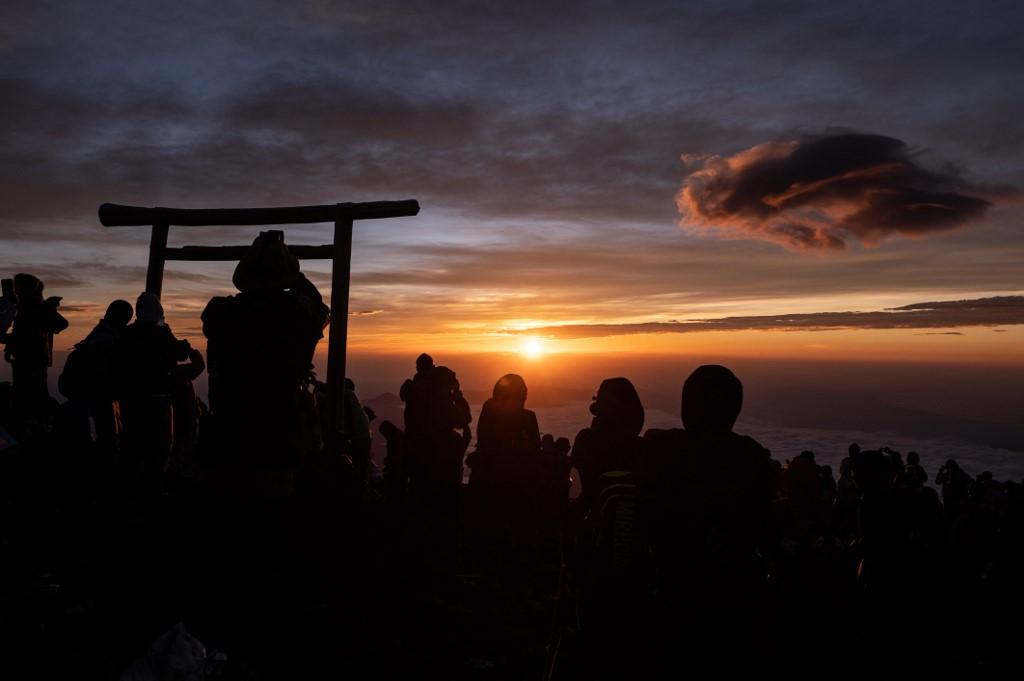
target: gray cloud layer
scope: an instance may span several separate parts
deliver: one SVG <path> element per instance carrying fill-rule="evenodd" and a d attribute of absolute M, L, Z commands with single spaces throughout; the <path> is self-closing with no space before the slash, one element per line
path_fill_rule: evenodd
<path fill-rule="evenodd" d="M 879 131 L 922 147 L 909 161 L 939 177 L 964 177 L 974 186 L 1023 185 L 1024 89 L 1018 87 L 1024 3 L 934 2 L 926 13 L 913 3 L 878 6 L 797 1 L 784 4 L 653 1 L 634 3 L 592 1 L 493 3 L 417 0 L 328 3 L 153 1 L 35 2 L 11 0 L 0 6 L 0 240 L 27 248 L 0 247 L 2 271 L 49 268 L 51 286 L 141 287 L 147 230 L 102 230 L 94 217 L 99 203 L 199 206 L 295 204 L 416 197 L 424 210 L 408 233 L 430 224 L 430 247 L 383 239 L 372 250 L 359 243 L 352 282 L 358 309 L 388 309 L 387 320 L 422 303 L 441 312 L 475 289 L 536 290 L 539 318 L 580 319 L 557 305 L 564 300 L 612 319 L 628 304 L 639 315 L 660 315 L 657 298 L 682 292 L 705 301 L 900 289 L 966 296 L 1018 290 L 1024 235 L 1019 229 L 1019 209 L 994 204 L 983 227 L 909 245 L 895 241 L 871 253 L 854 248 L 823 266 L 761 243 L 699 243 L 672 230 L 678 215 L 673 199 L 687 173 L 679 155 L 732 157 L 766 140 L 810 138 L 832 127 Z M 478 222 L 476 233 L 454 235 L 439 212 Z M 182 273 L 197 290 L 225 284 L 226 277 Z M 559 238 L 546 242 L 537 217 L 556 224 Z M 136 248 L 106 257 L 113 240 Z M 52 247 L 54 241 L 77 241 L 73 249 Z M 507 313 L 507 303 L 498 300 L 493 315 Z M 941 166 L 949 158 L 972 171 Z M 172 229 L 172 240 L 193 241 Z M 971 204 L 952 211 L 963 218 Z"/>
<path fill-rule="evenodd" d="M 364 3 L 176 3 L 173 10 L 160 3 L 6 3 L 0 14 L 3 59 L 0 179 L 5 202 L 0 233 L 44 240 L 50 235 L 30 226 L 63 219 L 89 223 L 102 200 L 142 204 L 305 203 L 396 194 L 481 215 L 555 216 L 668 223 L 672 218 L 672 197 L 684 173 L 678 154 L 732 154 L 768 138 L 838 124 L 883 131 L 924 145 L 939 143 L 956 158 L 996 160 L 995 176 L 1023 138 L 1017 118 L 1023 95 L 1003 85 L 1022 49 L 1014 31 L 1022 12 L 1018 3 L 992 8 L 990 13 L 936 7 L 925 17 L 910 7 L 893 6 L 883 11 L 788 2 L 785 13 L 754 3 L 737 10 L 712 3 L 647 2 L 635 7 L 603 2 L 517 3 L 514 8 L 462 2 L 382 2 Z"/>
<path fill-rule="evenodd" d="M 898 329 L 923 329 L 980 326 L 994 326 L 1024 324 L 1024 296 L 1001 296 L 971 300 L 918 303 L 880 311 L 859 312 L 853 311 L 730 317 L 685 321 L 614 324 L 568 325 L 515 330 L 510 333 L 532 334 L 567 339 L 653 333 L 679 333 L 711 331 L 771 330 Z"/>

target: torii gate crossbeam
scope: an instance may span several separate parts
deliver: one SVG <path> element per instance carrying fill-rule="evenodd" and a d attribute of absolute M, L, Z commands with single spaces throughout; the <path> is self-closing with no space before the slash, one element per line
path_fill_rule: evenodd
<path fill-rule="evenodd" d="M 331 314 L 327 373 L 328 399 L 334 422 L 339 430 L 344 429 L 344 411 L 341 407 L 344 391 L 353 221 L 357 220 L 412 216 L 419 214 L 419 203 L 415 200 L 306 206 L 233 209 L 179 209 L 159 207 L 151 208 L 105 204 L 99 207 L 99 220 L 105 227 L 126 226 L 151 226 L 151 238 L 145 290 L 161 296 L 164 267 L 166 260 L 191 261 L 240 260 L 249 246 L 225 246 L 213 247 L 191 246 L 167 248 L 169 226 L 228 226 L 304 224 L 334 222 L 334 243 L 321 246 L 289 246 L 290 251 L 300 259 L 332 259 Z"/>

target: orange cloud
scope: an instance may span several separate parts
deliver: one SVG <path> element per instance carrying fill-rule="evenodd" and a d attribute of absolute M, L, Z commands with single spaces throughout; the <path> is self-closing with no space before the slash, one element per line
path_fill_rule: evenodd
<path fill-rule="evenodd" d="M 684 156 L 682 160 L 693 169 L 684 181 L 676 199 L 683 226 L 729 237 L 762 239 L 797 249 L 841 249 L 851 242 L 873 245 L 894 234 L 918 237 L 962 226 L 982 215 L 991 206 L 985 199 L 958 193 L 964 181 L 953 175 L 933 172 L 918 165 L 904 141 L 879 135 L 841 134 L 794 141 L 761 144 L 731 157 L 709 156 L 702 157 Z"/>

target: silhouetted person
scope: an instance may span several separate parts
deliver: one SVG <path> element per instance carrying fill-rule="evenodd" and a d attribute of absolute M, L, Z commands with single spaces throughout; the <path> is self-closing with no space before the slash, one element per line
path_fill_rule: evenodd
<path fill-rule="evenodd" d="M 59 389 L 69 400 L 76 415 L 82 439 L 90 439 L 90 420 L 95 431 L 97 448 L 106 455 L 116 454 L 120 418 L 115 408 L 115 390 L 113 361 L 124 332 L 134 314 L 133 306 L 125 300 L 115 300 L 109 304 L 104 316 L 83 341 L 77 344 L 68 357 L 58 383 Z"/>
<path fill-rule="evenodd" d="M 895 482 L 897 478 L 901 477 L 904 471 L 905 464 L 901 453 L 886 446 L 882 446 L 879 451 L 889 458 L 889 469 L 893 478 L 893 482 Z"/>
<path fill-rule="evenodd" d="M 807 513 L 811 513 L 816 506 L 819 496 L 819 473 L 813 452 L 805 450 L 798 456 L 788 462 L 783 471 L 782 488 L 790 503 L 801 508 Z"/>
<path fill-rule="evenodd" d="M 409 479 L 409 503 L 413 525 L 411 530 L 419 544 L 415 551 L 430 563 L 437 561 L 448 564 L 455 559 L 458 533 L 458 522 L 463 474 L 463 459 L 472 435 L 470 428 L 471 418 L 470 408 L 463 395 L 455 372 L 443 365 L 426 370 L 419 386 L 424 391 L 414 399 L 414 404 L 423 410 L 410 422 L 413 430 L 405 432 L 403 452 Z"/>
<path fill-rule="evenodd" d="M 399 396 L 405 404 L 404 417 L 405 431 L 409 438 L 418 439 L 430 430 L 427 416 L 430 385 L 428 384 L 431 373 L 435 367 L 433 359 L 430 355 L 423 353 L 416 358 L 416 373 L 413 378 L 406 380 L 400 388 Z"/>
<path fill-rule="evenodd" d="M 417 409 L 422 407 L 422 419 L 418 413 L 411 423 L 413 430 L 405 430 L 413 479 L 411 483 L 417 490 L 416 496 L 420 501 L 449 510 L 454 510 L 463 478 L 463 458 L 471 437 L 470 425 L 471 416 L 468 404 L 462 394 L 456 374 L 449 367 L 439 366 L 430 369 L 423 375 L 423 395 L 416 398 Z"/>
<path fill-rule="evenodd" d="M 316 407 L 312 398 L 313 353 L 328 321 L 328 310 L 315 286 L 300 272 L 298 260 L 288 251 L 280 231 L 261 232 L 236 268 L 232 280 L 240 294 L 213 298 L 202 313 L 203 331 L 208 340 L 207 355 L 209 378 L 210 424 L 208 440 L 204 434 L 202 448 L 214 480 L 230 494 L 250 498 L 285 499 L 293 495 L 295 471 L 303 459 L 319 449 Z"/>
<path fill-rule="evenodd" d="M 60 297 L 43 298 L 44 283 L 31 274 L 19 273 L 14 277 L 13 288 L 17 304 L 12 329 L 7 335 L 4 357 L 12 366 L 13 397 L 15 408 L 23 421 L 46 421 L 52 403 L 47 384 L 47 371 L 52 364 L 53 336 L 68 328 L 68 322 L 58 311 Z"/>
<path fill-rule="evenodd" d="M 525 408 L 528 390 L 524 380 L 517 374 L 506 374 L 496 382 L 492 395 L 483 405 L 477 431 L 477 448 L 466 461 L 472 472 L 469 481 L 470 490 L 476 505 L 483 533 L 496 542 L 497 551 L 522 549 L 531 543 L 541 469 L 539 429 L 535 413 Z"/>
<path fill-rule="evenodd" d="M 827 465 L 818 466 L 819 498 L 824 504 L 829 507 L 835 502 L 837 484 L 831 466 Z"/>
<path fill-rule="evenodd" d="M 908 477 L 911 484 L 922 485 L 927 482 L 928 476 L 925 470 L 920 464 L 920 456 L 916 451 L 908 452 L 904 474 Z"/>
<path fill-rule="evenodd" d="M 139 483 L 144 491 L 157 492 L 173 446 L 173 418 L 172 393 L 177 363 L 188 359 L 191 348 L 187 341 L 177 339 L 164 321 L 164 312 L 158 297 L 145 291 L 136 302 L 136 321 L 124 329 L 112 360 L 115 376 L 116 392 L 123 421 L 127 471 L 131 484 Z"/>
<path fill-rule="evenodd" d="M 515 374 L 507 374 L 499 379 L 494 387 L 492 395 L 483 405 L 477 432 L 477 449 L 466 462 L 472 469 L 470 485 L 506 486 L 511 485 L 525 489 L 537 482 L 539 471 L 539 458 L 540 436 L 535 413 L 525 408 L 527 386 L 521 377 Z"/>
<path fill-rule="evenodd" d="M 913 552 L 917 550 L 918 538 L 908 492 L 899 483 L 903 457 L 894 456 L 893 449 L 863 450 L 853 461 L 853 472 L 861 497 L 859 509 L 859 543 L 862 555 L 862 563 L 859 573 L 862 583 L 879 598 L 897 597 L 901 584 L 902 574 L 915 558 Z"/>
<path fill-rule="evenodd" d="M 971 478 L 959 465 L 954 459 L 948 459 L 938 472 L 936 477 L 935 482 L 941 489 L 943 505 L 947 514 L 951 516 L 957 515 L 967 499 L 971 486 Z"/>
<path fill-rule="evenodd" d="M 663 605 L 660 621 L 676 623 L 680 626 L 660 631 L 667 672 L 672 673 L 694 669 L 741 669 L 750 664 L 753 644 L 752 622 L 767 572 L 758 553 L 766 546 L 766 528 L 773 496 L 770 453 L 753 439 L 732 432 L 743 404 L 742 383 L 727 367 L 709 364 L 696 369 L 684 383 L 681 402 L 682 430 L 650 431 L 645 436 L 655 450 L 647 457 L 641 477 L 642 513 L 658 575 L 659 602 Z"/>
<path fill-rule="evenodd" d="M 571 466 L 579 472 L 582 487 L 581 501 L 587 509 L 596 504 L 603 487 L 600 476 L 611 471 L 631 472 L 637 469 L 643 446 L 641 435 L 645 419 L 644 408 L 634 387 L 627 378 L 608 378 L 601 383 L 590 407 L 593 418 L 590 427 L 581 430 L 575 438 L 571 452 Z"/>

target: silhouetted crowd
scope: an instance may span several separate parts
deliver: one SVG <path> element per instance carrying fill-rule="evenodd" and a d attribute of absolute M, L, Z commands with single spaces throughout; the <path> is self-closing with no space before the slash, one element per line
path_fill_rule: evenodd
<path fill-rule="evenodd" d="M 43 298 L 43 281 L 24 273 L 5 283 L 0 323 L 13 380 L 0 391 L 4 505 L 13 513 L 3 525 L 2 552 L 14 554 L 31 515 L 17 476 L 33 468 L 29 458 L 58 447 L 73 452 L 80 470 L 104 471 L 88 494 L 129 500 L 115 512 L 171 506 L 196 521 L 196 553 L 207 558 L 189 586 L 203 592 L 213 631 L 239 631 L 251 626 L 254 595 L 339 580 L 378 580 L 387 596 L 363 604 L 429 628 L 429 615 L 410 615 L 416 602 L 431 613 L 470 587 L 543 611 L 524 640 L 526 665 L 501 671 L 473 657 L 494 678 L 679 678 L 689 675 L 841 678 L 891 674 L 969 678 L 1019 671 L 1024 589 L 1024 494 L 1020 483 L 970 474 L 948 459 L 931 482 L 918 454 L 851 446 L 836 475 L 807 450 L 782 463 L 758 442 L 733 430 L 743 404 L 743 384 L 727 367 L 706 364 L 693 371 L 682 386 L 679 429 L 646 429 L 641 396 L 626 377 L 604 379 L 589 406 L 593 421 L 573 439 L 542 434 L 522 376 L 501 376 L 479 414 L 474 447 L 472 414 L 455 372 L 423 353 L 400 390 L 404 423 L 381 422 L 387 453 L 379 476 L 371 460 L 373 410 L 364 408 L 347 380 L 342 405 L 332 405 L 313 371 L 313 352 L 328 322 L 328 309 L 276 232 L 262 233 L 234 272 L 237 295 L 213 298 L 201 315 L 208 357 L 171 333 L 158 296 L 143 292 L 134 304 L 115 299 L 92 331 L 69 352 L 57 385 L 68 402 L 58 405 L 46 388 L 54 335 L 68 328 L 56 298 Z M 399 624 L 386 619 L 401 654 L 457 645 L 435 631 L 402 637 Z M 357 579 L 348 571 L 361 556 L 336 546 L 358 537 L 374 568 Z M 388 669 L 405 676 L 429 676 L 438 670 L 400 663 Z M 192 381 L 209 371 L 209 407 L 198 398 Z M 284 678 L 267 673 L 235 670 L 238 678 Z M 469 598 L 469 628 L 484 596 Z M 161 555 L 169 543 L 156 539 L 149 555 Z M 232 633 L 221 639 L 230 659 Z M 574 476 L 581 493 L 569 498 Z"/>

